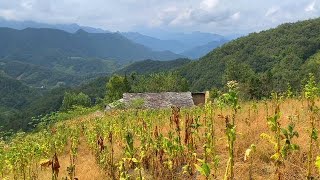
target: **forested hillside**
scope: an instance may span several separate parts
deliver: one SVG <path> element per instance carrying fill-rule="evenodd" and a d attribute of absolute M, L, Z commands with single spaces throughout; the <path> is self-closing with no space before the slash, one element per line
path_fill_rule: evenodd
<path fill-rule="evenodd" d="M 177 60 L 166 61 L 162 61 L 146 60 L 132 63 L 125 67 L 117 71 L 116 73 L 121 74 L 125 74 L 130 75 L 131 73 L 146 74 L 175 70 L 182 66 L 187 64 L 191 62 L 191 60 L 187 59 L 175 59 Z"/>
<path fill-rule="evenodd" d="M 281 25 L 279 27 L 258 33 L 253 33 L 245 37 L 240 38 L 224 45 L 219 48 L 214 50 L 199 60 L 186 65 L 178 70 L 188 79 L 192 90 L 198 90 L 209 89 L 213 87 L 221 88 L 229 80 L 237 80 L 241 85 L 242 90 L 250 97 L 255 98 L 260 98 L 264 96 L 269 96 L 271 91 L 285 91 L 289 85 L 295 90 L 301 90 L 301 83 L 303 84 L 309 72 L 316 74 L 316 78 L 319 79 L 319 74 L 320 64 L 319 60 L 320 40 L 320 18 L 294 23 L 289 23 Z"/>
<path fill-rule="evenodd" d="M 0 72 L 0 85 L 1 83 L 0 92 L 1 96 L 0 101 L 0 131 L 2 130 L 1 126 L 3 126 L 8 130 L 14 126 L 18 129 L 22 128 L 21 123 L 17 123 L 17 121 L 21 121 L 20 110 L 30 106 L 31 101 L 37 97 L 41 92 L 24 85 L 20 82 L 4 75 Z"/>
<path fill-rule="evenodd" d="M 0 28 L 0 69 L 6 74 L 11 77 L 22 81 L 28 85 L 35 87 L 51 88 L 66 85 L 68 86 L 77 85 L 86 80 L 103 75 L 110 74 L 124 65 L 131 62 L 147 59 L 168 60 L 175 59 L 182 56 L 169 52 L 156 52 L 141 45 L 135 43 L 127 39 L 118 33 L 90 33 L 80 30 L 75 33 L 68 33 L 64 31 L 52 29 L 37 29 L 29 28 L 22 30 L 16 30 L 8 28 Z"/>
<path fill-rule="evenodd" d="M 58 87 L 51 90 L 44 90 L 40 88 L 32 88 L 17 80 L 0 73 L 0 95 L 1 93 L 0 102 L 0 132 L 3 131 L 13 130 L 15 131 L 20 129 L 25 130 L 29 130 L 33 128 L 33 125 L 29 123 L 31 123 L 33 117 L 37 118 L 39 116 L 48 114 L 60 110 L 65 93 L 65 92 L 76 93 L 84 93 L 89 96 L 92 105 L 94 105 L 101 102 L 105 95 L 106 91 L 106 84 L 109 78 L 105 77 L 101 77 L 79 86 L 73 87 Z"/>

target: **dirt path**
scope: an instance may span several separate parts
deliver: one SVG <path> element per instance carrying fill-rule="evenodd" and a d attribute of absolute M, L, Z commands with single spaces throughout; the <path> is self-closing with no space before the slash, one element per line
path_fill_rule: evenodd
<path fill-rule="evenodd" d="M 83 137 L 80 138 L 80 143 L 78 151 L 78 153 L 76 161 L 76 177 L 80 180 L 102 180 L 109 179 L 101 170 L 97 164 L 94 156 L 91 152 L 86 143 Z M 70 153 L 66 153 L 58 156 L 60 165 L 60 170 L 58 179 L 62 179 L 63 178 L 68 177 L 67 167 L 70 165 Z M 39 179 L 47 180 L 51 180 L 51 167 L 48 168 L 44 170 L 42 170 L 39 174 Z"/>

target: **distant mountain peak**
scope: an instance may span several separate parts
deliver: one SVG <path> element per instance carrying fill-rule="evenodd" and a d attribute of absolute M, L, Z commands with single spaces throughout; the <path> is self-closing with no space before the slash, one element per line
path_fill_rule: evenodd
<path fill-rule="evenodd" d="M 80 29 L 76 31 L 75 34 L 88 34 L 88 32 L 82 29 Z"/>

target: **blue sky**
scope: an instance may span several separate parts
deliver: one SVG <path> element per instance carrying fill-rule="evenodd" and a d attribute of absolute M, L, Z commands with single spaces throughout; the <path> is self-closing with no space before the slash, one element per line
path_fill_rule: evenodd
<path fill-rule="evenodd" d="M 97 27 L 113 31 L 137 31 L 160 30 L 182 32 L 198 31 L 225 34 L 237 33 L 242 34 L 267 29 L 278 25 L 285 22 L 293 22 L 318 17 L 320 16 L 320 0 L 111 0 L 9 0 L 0 0 L 0 17 L 10 20 L 31 20 L 39 22 L 52 23 L 77 23 L 83 25 Z"/>

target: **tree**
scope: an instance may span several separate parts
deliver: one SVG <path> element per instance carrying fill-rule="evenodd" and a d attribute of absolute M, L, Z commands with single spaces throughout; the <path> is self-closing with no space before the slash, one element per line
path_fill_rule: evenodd
<path fill-rule="evenodd" d="M 64 96 L 64 98 L 62 103 L 61 110 L 65 111 L 68 110 L 72 109 L 73 106 L 78 106 L 89 107 L 91 105 L 91 101 L 89 96 L 81 92 L 77 94 L 75 93 L 70 92 L 66 92 Z"/>
<path fill-rule="evenodd" d="M 142 75 L 135 78 L 132 83 L 132 91 L 135 92 L 170 92 L 168 91 L 175 92 L 184 92 L 189 90 L 187 80 L 177 73 L 173 72 L 168 72 L 170 73 L 159 73 L 147 75 Z"/>
<path fill-rule="evenodd" d="M 130 92 L 131 86 L 130 88 L 130 84 L 126 76 L 113 75 L 109 80 L 106 86 L 107 90 L 106 97 L 106 101 L 109 103 L 113 102 L 122 98 L 124 92 Z"/>

